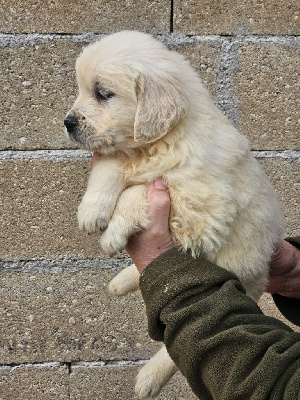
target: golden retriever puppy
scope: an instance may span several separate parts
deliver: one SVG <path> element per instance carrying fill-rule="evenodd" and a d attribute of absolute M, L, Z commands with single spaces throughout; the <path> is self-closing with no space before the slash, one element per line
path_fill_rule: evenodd
<path fill-rule="evenodd" d="M 278 241 L 284 235 L 284 220 L 275 194 L 266 176 L 250 152 L 248 140 L 237 131 L 215 105 L 210 95 L 195 72 L 181 54 L 168 50 L 164 45 L 149 35 L 132 31 L 124 31 L 106 37 L 86 47 L 78 59 L 76 65 L 79 95 L 64 121 L 70 139 L 80 144 L 82 148 L 101 153 L 102 157 L 91 171 L 86 192 L 78 209 L 79 228 L 88 232 L 100 232 L 101 251 L 110 256 L 124 249 L 129 238 L 138 231 L 148 226 L 146 192 L 147 184 L 161 176 L 169 188 L 171 200 L 169 226 L 175 243 L 185 250 L 190 249 L 193 255 L 203 254 L 220 266 L 235 273 L 246 287 L 248 295 L 257 300 L 264 290 L 268 281 L 268 263 Z M 164 347 L 142 368 L 137 378 L 136 391 L 140 398 L 155 396 L 176 370 Z M 114 278 L 110 285 L 110 292 L 119 295 L 138 289 L 138 273 L 134 265 L 127 268 Z"/>

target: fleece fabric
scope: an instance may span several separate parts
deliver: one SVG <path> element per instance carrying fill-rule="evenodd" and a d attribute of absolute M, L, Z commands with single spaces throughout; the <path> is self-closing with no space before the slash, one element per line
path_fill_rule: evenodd
<path fill-rule="evenodd" d="M 159 257 L 146 267 L 140 279 L 140 286 L 147 310 L 149 335 L 155 340 L 163 341 L 171 357 L 185 377 L 195 394 L 202 400 L 300 400 L 300 335 L 278 320 L 264 315 L 255 302 L 246 296 L 244 288 L 235 275 L 219 267 L 200 257 L 195 259 L 188 253 L 182 253 L 177 248 L 173 248 Z"/>

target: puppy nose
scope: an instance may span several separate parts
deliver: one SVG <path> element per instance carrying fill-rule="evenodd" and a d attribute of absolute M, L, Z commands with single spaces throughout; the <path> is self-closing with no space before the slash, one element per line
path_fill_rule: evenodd
<path fill-rule="evenodd" d="M 77 126 L 78 122 L 75 112 L 71 111 L 66 117 L 64 120 L 64 124 L 68 132 L 69 133 L 73 133 L 75 130 Z"/>

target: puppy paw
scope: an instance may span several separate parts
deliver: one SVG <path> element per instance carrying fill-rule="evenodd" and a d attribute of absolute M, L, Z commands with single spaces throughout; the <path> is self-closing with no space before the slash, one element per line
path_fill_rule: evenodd
<path fill-rule="evenodd" d="M 81 230 L 90 233 L 102 232 L 107 228 L 110 218 L 110 212 L 107 210 L 105 213 L 105 207 L 99 201 L 87 200 L 83 200 L 80 204 L 78 208 L 78 215 L 77 213 L 79 228 Z"/>
<path fill-rule="evenodd" d="M 159 395 L 159 394 L 166 382 L 162 377 L 160 373 L 160 369 L 152 368 L 146 364 L 140 371 L 137 377 L 135 388 L 135 393 L 141 400 L 154 398 Z"/>
<path fill-rule="evenodd" d="M 165 347 L 163 346 L 153 358 L 149 360 L 145 366 L 141 369 L 137 377 L 135 388 L 135 392 L 139 399 L 144 399 L 153 398 L 157 396 L 160 392 L 163 387 L 177 370 L 177 368 L 174 363 L 169 356 Z"/>
<path fill-rule="evenodd" d="M 135 388 L 135 394 L 138 396 L 140 400 L 147 399 L 155 398 L 160 392 L 162 388 L 162 386 L 159 381 L 159 378 L 158 380 L 156 379 L 160 377 L 152 376 L 147 374 L 139 373 L 136 383 Z M 142 368 L 141 373 L 143 370 Z"/>
<path fill-rule="evenodd" d="M 139 287 L 139 273 L 135 265 L 134 264 L 124 269 L 111 280 L 108 287 L 109 294 L 115 296 L 123 296 L 131 292 L 136 291 Z"/>
<path fill-rule="evenodd" d="M 110 231 L 109 226 L 106 231 L 104 231 L 100 239 L 100 245 L 104 254 L 108 255 L 109 256 L 113 256 L 118 253 L 124 250 L 125 247 L 127 243 L 127 237 L 117 233 L 111 234 Z"/>

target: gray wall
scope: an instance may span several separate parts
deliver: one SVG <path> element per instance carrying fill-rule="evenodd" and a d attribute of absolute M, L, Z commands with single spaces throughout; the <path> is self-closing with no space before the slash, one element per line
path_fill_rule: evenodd
<path fill-rule="evenodd" d="M 76 209 L 84 192 L 90 164 L 90 155 L 77 149 L 64 137 L 63 118 L 76 96 L 74 63 L 83 46 L 108 33 L 124 29 L 141 30 L 160 37 L 169 47 L 186 55 L 213 94 L 216 102 L 250 141 L 255 155 L 260 161 L 278 193 L 288 224 L 288 234 L 299 234 L 299 141 L 300 31 L 299 2 L 258 1 L 198 1 L 194 0 L 130 1 L 89 0 L 83 1 L 14 1 L 1 0 L 0 27 L 1 92 L 0 139 L 1 218 L 0 277 L 0 400 L 55 399 L 104 400 L 133 399 L 134 377 L 141 366 L 159 346 L 148 339 L 145 314 L 140 295 L 135 294 L 123 299 L 111 299 L 106 292 L 107 282 L 129 261 L 125 254 L 113 259 L 104 259 L 99 253 L 97 237 L 84 235 L 77 230 Z M 178 374 L 159 399 L 189 400 L 194 398 L 183 379 Z M 267 295 L 261 305 L 268 314 L 280 317 Z"/>

